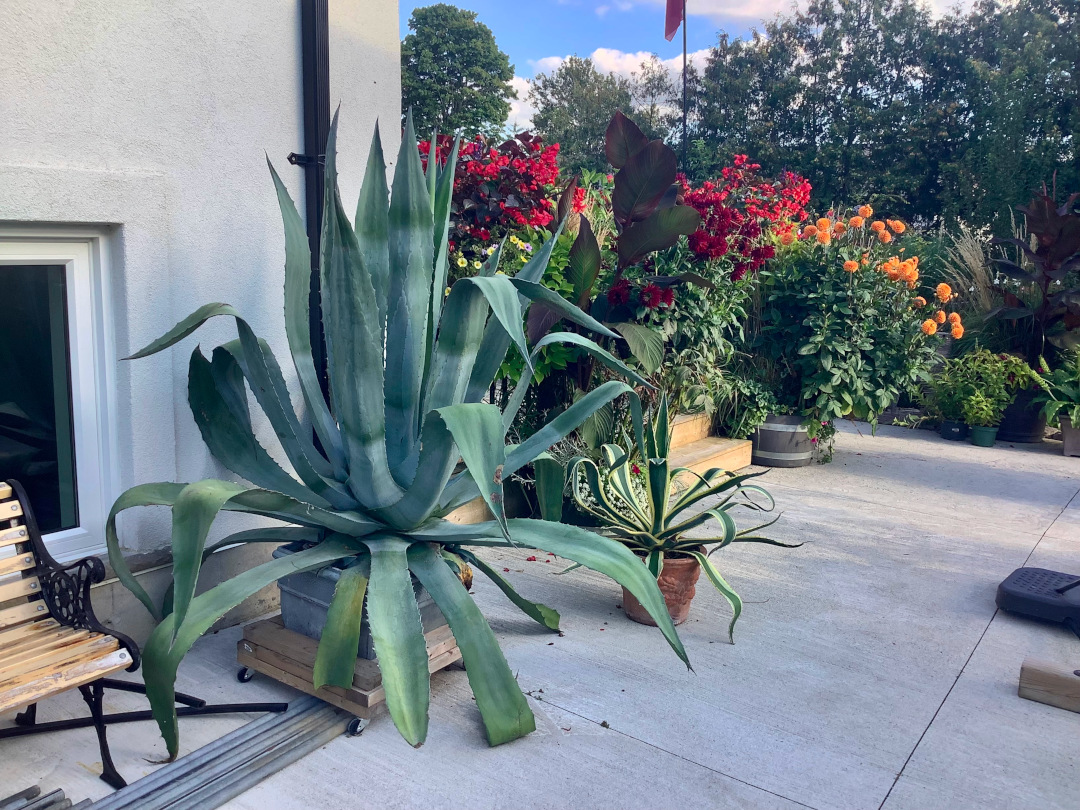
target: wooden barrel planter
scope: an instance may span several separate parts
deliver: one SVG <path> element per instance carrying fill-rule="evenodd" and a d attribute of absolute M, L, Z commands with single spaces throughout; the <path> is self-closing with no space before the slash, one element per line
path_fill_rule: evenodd
<path fill-rule="evenodd" d="M 752 463 L 756 465 L 785 468 L 807 466 L 813 462 L 813 446 L 801 417 L 792 415 L 773 415 L 768 417 L 764 423 L 758 426 L 753 437 L 752 454 Z"/>

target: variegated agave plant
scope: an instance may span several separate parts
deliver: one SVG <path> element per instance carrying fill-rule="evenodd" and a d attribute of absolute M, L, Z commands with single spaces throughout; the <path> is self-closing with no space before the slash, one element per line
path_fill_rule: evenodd
<path fill-rule="evenodd" d="M 630 392 L 632 408 L 641 409 L 629 385 L 613 380 L 592 391 L 522 443 L 507 447 L 504 440 L 533 375 L 526 372 L 504 411 L 483 400 L 510 346 L 530 360 L 543 345 L 568 341 L 637 383 L 644 382 L 616 358 L 579 334 L 552 333 L 530 348 L 522 331 L 526 308 L 536 300 L 600 334 L 615 335 L 539 283 L 555 242 L 554 238 L 513 278 L 497 273 L 498 250 L 477 277 L 459 280 L 446 295 L 448 220 L 454 176 L 431 155 L 425 177 L 410 119 L 406 126 L 390 190 L 377 129 L 353 225 L 342 206 L 335 177 L 336 116 L 326 151 L 326 192 L 321 262 L 321 315 L 327 348 L 330 403 L 324 399 L 313 362 L 309 320 L 310 256 L 303 223 L 278 175 L 270 166 L 286 230 L 285 318 L 288 343 L 318 444 L 295 412 L 278 363 L 269 347 L 229 304 L 203 306 L 132 357 L 151 355 L 177 343 L 214 315 L 233 316 L 239 339 L 216 347 L 208 360 L 197 346 L 191 355 L 188 393 L 191 410 L 210 451 L 223 465 L 254 487 L 223 480 L 138 485 L 120 495 L 106 525 L 110 559 L 119 577 L 159 621 L 143 652 L 144 675 L 151 704 L 171 757 L 179 750 L 173 687 L 179 663 L 195 641 L 225 612 L 281 576 L 337 563 L 345 568 L 334 596 L 315 666 L 316 685 L 350 686 L 365 600 L 390 715 L 405 740 L 419 747 L 428 732 L 429 679 L 425 641 L 409 572 L 425 586 L 446 617 L 459 645 L 490 745 L 506 742 L 535 730 L 534 718 L 490 629 L 451 567 L 468 562 L 489 576 L 527 615 L 557 631 L 558 613 L 523 598 L 466 546 L 519 545 L 552 552 L 609 575 L 634 593 L 656 618 L 671 647 L 687 660 L 653 577 L 625 546 L 577 528 L 504 516 L 501 483 L 617 396 Z M 157 605 L 133 577 L 119 550 L 114 521 L 120 511 L 145 504 L 172 507 L 173 585 L 164 605 Z M 215 550 L 242 542 L 295 542 L 302 550 L 248 570 L 196 596 L 200 566 Z M 294 525 L 244 531 L 207 546 L 206 537 L 219 510 L 247 512 Z M 269 421 L 293 471 L 279 467 L 252 432 L 248 388 Z M 480 495 L 496 520 L 470 527 L 450 523 L 443 516 Z M 454 167 L 457 145 L 446 166 Z"/>
<path fill-rule="evenodd" d="M 735 542 L 756 542 L 792 548 L 802 544 L 788 544 L 756 534 L 779 518 L 740 531 L 731 513 L 738 505 L 759 512 L 771 512 L 775 504 L 771 495 L 759 485 L 745 483 L 765 473 L 735 474 L 716 467 L 699 474 L 685 467 L 673 468 L 669 462 L 670 428 L 667 397 L 660 398 L 652 423 L 645 424 L 639 411 L 632 414 L 637 441 L 624 448 L 610 444 L 602 445 L 603 468 L 587 457 L 573 458 L 566 473 L 577 507 L 597 518 L 610 534 L 644 557 L 647 567 L 656 578 L 660 576 L 666 555 L 676 554 L 694 556 L 712 584 L 729 602 L 734 613 L 729 626 L 729 638 L 733 643 L 733 630 L 742 610 L 742 600 L 709 558 L 713 553 Z M 688 532 L 716 520 L 721 533 L 687 538 Z M 680 478 L 693 482 L 680 487 L 675 481 Z M 707 554 L 702 547 L 715 544 Z"/>

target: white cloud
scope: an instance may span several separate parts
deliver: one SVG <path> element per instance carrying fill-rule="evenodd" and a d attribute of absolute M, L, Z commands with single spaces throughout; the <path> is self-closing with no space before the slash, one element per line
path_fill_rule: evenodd
<path fill-rule="evenodd" d="M 523 131 L 531 128 L 532 124 L 531 118 L 536 109 L 528 102 L 529 84 L 527 79 L 516 76 L 511 80 L 511 86 L 517 91 L 518 99 L 510 101 L 510 109 L 506 124 L 512 131 Z"/>

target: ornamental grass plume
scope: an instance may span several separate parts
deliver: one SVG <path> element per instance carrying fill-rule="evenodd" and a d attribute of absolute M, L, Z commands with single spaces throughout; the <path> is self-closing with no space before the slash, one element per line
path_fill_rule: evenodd
<path fill-rule="evenodd" d="M 929 336 L 936 334 L 937 330 L 937 323 L 932 319 L 927 319 L 922 324 L 921 329 L 923 333 Z"/>

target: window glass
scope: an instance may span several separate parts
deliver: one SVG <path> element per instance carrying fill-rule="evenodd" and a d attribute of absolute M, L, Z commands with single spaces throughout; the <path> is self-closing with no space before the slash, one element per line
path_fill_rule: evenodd
<path fill-rule="evenodd" d="M 66 278 L 64 265 L 0 265 L 0 480 L 15 478 L 25 487 L 43 534 L 79 526 L 69 357 Z"/>

